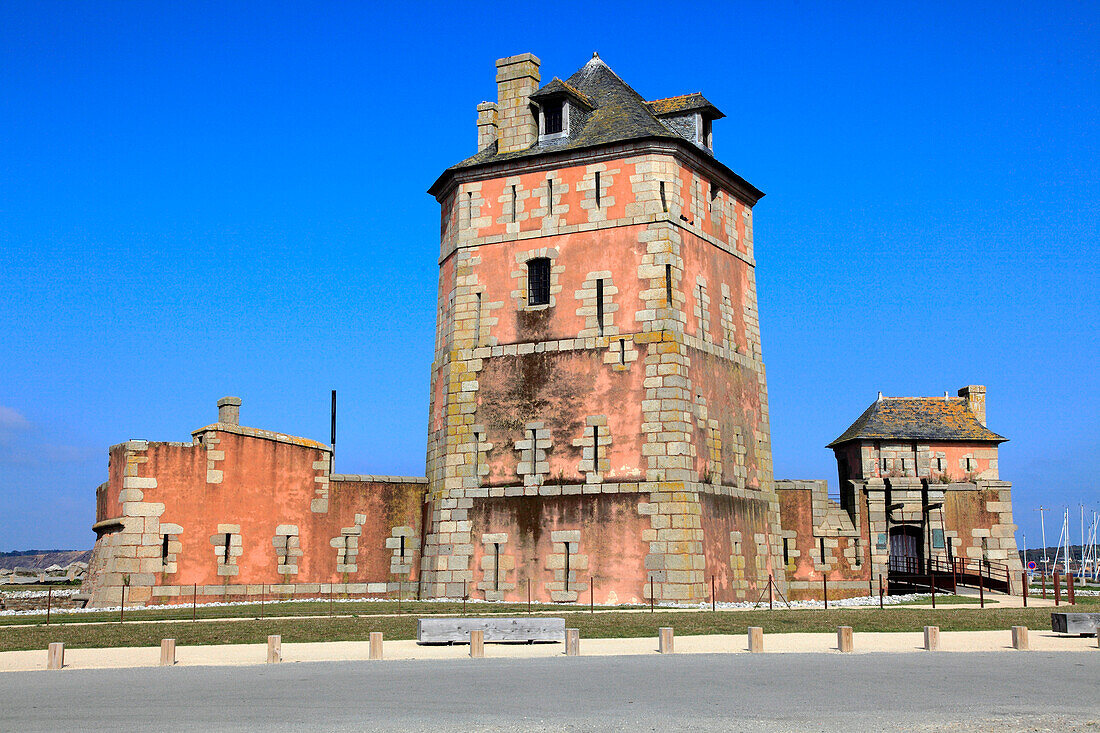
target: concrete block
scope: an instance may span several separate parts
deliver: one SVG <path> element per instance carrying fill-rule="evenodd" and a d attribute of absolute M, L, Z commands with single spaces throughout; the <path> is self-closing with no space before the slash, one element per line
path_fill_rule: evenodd
<path fill-rule="evenodd" d="M 567 656 L 579 656 L 579 641 L 580 637 L 579 633 L 579 629 L 570 628 L 566 629 L 565 642 L 566 647 L 565 652 Z"/>
<path fill-rule="evenodd" d="M 850 653 L 853 649 L 853 635 L 852 628 L 847 626 L 840 626 L 837 630 L 837 635 L 838 651 L 845 653 Z"/>
<path fill-rule="evenodd" d="M 752 653 L 759 653 L 764 651 L 763 642 L 763 631 L 762 627 L 748 627 L 748 650 Z"/>
<path fill-rule="evenodd" d="M 1029 650 L 1028 627 L 1024 626 L 1014 626 L 1011 628 L 1012 640 L 1012 647 L 1017 650 Z"/>
<path fill-rule="evenodd" d="M 48 645 L 48 649 L 47 670 L 58 670 L 63 668 L 64 664 L 64 643 L 60 642 L 53 642 Z"/>
<path fill-rule="evenodd" d="M 674 653 L 674 631 L 673 627 L 660 627 L 658 638 L 659 647 L 658 651 L 662 654 L 669 654 Z"/>
<path fill-rule="evenodd" d="M 268 635 L 267 652 L 267 663 L 278 663 L 282 661 L 281 646 L 281 635 Z"/>
<path fill-rule="evenodd" d="M 176 643 L 175 639 L 162 639 L 161 643 L 160 666 L 172 666 L 176 664 Z"/>
<path fill-rule="evenodd" d="M 928 651 L 936 651 L 939 647 L 939 628 L 934 626 L 924 626 L 924 648 Z"/>

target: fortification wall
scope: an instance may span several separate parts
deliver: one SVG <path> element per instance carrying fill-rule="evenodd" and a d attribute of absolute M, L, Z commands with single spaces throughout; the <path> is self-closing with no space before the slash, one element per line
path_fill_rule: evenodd
<path fill-rule="evenodd" d="M 192 443 L 156 443 L 133 441 L 111 447 L 108 482 L 97 491 L 97 539 L 84 588 L 96 606 L 119 604 L 125 585 L 128 605 L 188 599 L 257 596 L 263 592 L 304 594 L 325 591 L 355 593 L 413 592 L 417 578 L 422 527 L 422 501 L 426 480 L 415 478 L 330 475 L 331 451 L 324 445 L 284 435 L 233 426 L 217 425 L 197 431 Z"/>

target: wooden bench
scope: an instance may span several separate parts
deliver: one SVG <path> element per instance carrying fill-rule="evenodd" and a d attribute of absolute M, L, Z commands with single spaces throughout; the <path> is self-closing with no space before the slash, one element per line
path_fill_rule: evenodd
<path fill-rule="evenodd" d="M 455 618 L 419 618 L 417 628 L 417 643 L 421 645 L 440 644 L 469 643 L 471 630 L 483 630 L 485 642 L 563 642 L 565 635 L 565 618 L 536 617 L 524 618 L 491 618 L 457 617 Z"/>
<path fill-rule="evenodd" d="M 1084 636 L 1097 634 L 1097 630 L 1100 626 L 1100 613 L 1051 613 L 1052 632 L 1067 634 L 1076 634 Z"/>

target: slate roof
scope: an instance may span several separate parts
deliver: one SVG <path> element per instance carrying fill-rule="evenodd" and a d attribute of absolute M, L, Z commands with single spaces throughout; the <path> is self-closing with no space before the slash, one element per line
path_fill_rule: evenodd
<path fill-rule="evenodd" d="M 715 120 L 725 116 L 699 92 L 688 94 L 647 102 L 647 106 L 655 115 L 660 116 L 679 114 L 691 111 L 702 110 L 709 110 Z"/>
<path fill-rule="evenodd" d="M 713 158 L 710 152 L 691 143 L 665 126 L 656 116 L 644 98 L 615 74 L 607 64 L 595 55 L 584 66 L 563 82 L 556 78 L 533 95 L 537 99 L 545 91 L 570 89 L 593 105 L 581 128 L 565 138 L 541 141 L 526 150 L 498 153 L 496 141 L 476 154 L 448 168 L 428 191 L 434 195 L 442 190 L 445 182 L 453 173 L 495 163 L 517 161 L 550 153 L 596 147 L 632 140 L 661 139 L 680 143 L 712 159 L 714 165 L 743 187 L 756 203 L 764 194 L 724 165 Z M 685 96 L 701 99 L 702 94 Z"/>
<path fill-rule="evenodd" d="M 999 443 L 1008 440 L 984 427 L 966 406 L 965 400 L 957 398 L 915 397 L 885 397 L 875 402 L 840 436 L 826 447 L 833 448 L 853 440 L 892 440 L 992 442 Z"/>

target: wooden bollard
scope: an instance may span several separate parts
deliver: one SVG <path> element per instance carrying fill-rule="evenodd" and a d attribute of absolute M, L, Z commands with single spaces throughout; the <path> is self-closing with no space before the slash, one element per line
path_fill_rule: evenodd
<path fill-rule="evenodd" d="M 48 645 L 48 651 L 47 670 L 58 670 L 63 668 L 64 664 L 64 642 L 53 642 Z"/>
<path fill-rule="evenodd" d="M 748 627 L 748 650 L 752 653 L 764 652 L 763 643 L 763 631 L 762 627 Z"/>
<path fill-rule="evenodd" d="M 840 626 L 837 630 L 837 642 L 839 651 L 845 653 L 852 652 L 853 648 L 853 631 L 851 627 L 847 626 Z"/>
<path fill-rule="evenodd" d="M 659 627 L 659 653 L 666 654 L 674 653 L 674 631 L 673 627 Z"/>
<path fill-rule="evenodd" d="M 1013 626 L 1011 630 L 1012 634 L 1012 645 L 1015 650 L 1029 650 L 1028 627 L 1024 626 Z"/>
<path fill-rule="evenodd" d="M 278 663 L 282 661 L 281 646 L 281 635 L 268 635 L 267 654 L 267 663 Z"/>
<path fill-rule="evenodd" d="M 567 628 L 565 631 L 565 652 L 567 656 L 579 656 L 579 639 L 580 641 L 579 629 L 573 628 Z"/>
<path fill-rule="evenodd" d="M 924 647 L 926 651 L 936 651 L 939 647 L 939 628 L 935 626 L 924 626 Z"/>
<path fill-rule="evenodd" d="M 161 643 L 160 666 L 172 666 L 176 664 L 176 639 L 162 639 Z"/>
<path fill-rule="evenodd" d="M 383 659 L 383 632 L 370 632 L 369 637 L 369 659 L 374 660 L 379 660 Z"/>
<path fill-rule="evenodd" d="M 480 658 L 484 657 L 484 631 L 479 629 L 470 630 L 470 644 L 469 655 L 473 658 Z"/>

